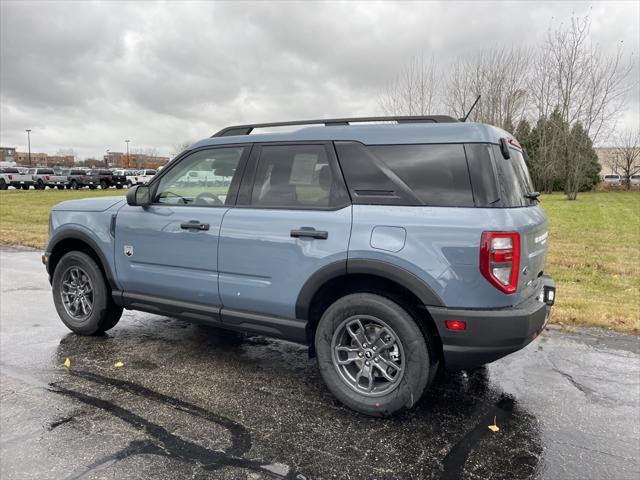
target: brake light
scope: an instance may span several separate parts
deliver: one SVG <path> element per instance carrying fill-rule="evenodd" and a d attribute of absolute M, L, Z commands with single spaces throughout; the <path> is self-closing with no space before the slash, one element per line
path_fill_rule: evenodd
<path fill-rule="evenodd" d="M 13 176 L 12 175 L 8 175 L 8 179 L 11 181 L 13 178 Z"/>
<path fill-rule="evenodd" d="M 112 176 L 108 175 L 110 176 L 107 176 L 107 180 L 110 181 L 112 180 Z"/>
<path fill-rule="evenodd" d="M 457 320 L 446 320 L 445 323 L 446 328 L 450 330 L 458 331 L 462 331 L 466 330 L 466 323 L 465 321 Z"/>
<path fill-rule="evenodd" d="M 84 176 L 79 176 L 79 179 L 81 182 L 84 181 Z"/>
<path fill-rule="evenodd" d="M 45 176 L 45 180 L 49 181 L 50 179 L 50 177 L 49 176 Z"/>
<path fill-rule="evenodd" d="M 486 231 L 482 233 L 480 253 L 480 270 L 483 276 L 498 289 L 503 292 L 509 294 L 513 293 L 517 290 L 520 253 L 520 235 L 516 232 L 494 232 Z"/>
<path fill-rule="evenodd" d="M 138 181 L 138 177 L 136 175 L 135 180 Z"/>

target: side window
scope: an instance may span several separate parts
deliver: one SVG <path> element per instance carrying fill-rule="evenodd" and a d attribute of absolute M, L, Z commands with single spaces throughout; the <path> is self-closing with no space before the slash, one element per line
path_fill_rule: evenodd
<path fill-rule="evenodd" d="M 161 204 L 210 206 L 227 204 L 228 193 L 235 173 L 246 147 L 227 147 L 196 152 L 183 159 L 163 176 L 160 180 L 154 194 L 154 202 Z"/>
<path fill-rule="evenodd" d="M 430 145 L 399 145 L 369 146 L 370 150 L 384 162 L 413 192 L 425 205 L 436 206 L 474 207 L 474 202 L 464 148 L 462 144 L 434 144 Z"/>
<path fill-rule="evenodd" d="M 308 208 L 338 206 L 346 202 L 347 198 L 342 183 L 337 181 L 325 149 L 324 145 L 305 145 L 271 146 L 267 145 L 262 147 L 261 153 L 258 163 L 253 186 L 251 204 L 261 206 L 271 206 Z"/>

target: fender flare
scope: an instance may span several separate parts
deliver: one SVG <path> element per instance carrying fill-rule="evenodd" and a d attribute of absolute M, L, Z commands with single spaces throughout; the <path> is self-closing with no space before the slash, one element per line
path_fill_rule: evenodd
<path fill-rule="evenodd" d="M 107 260 L 102 250 L 94 239 L 87 233 L 81 230 L 75 229 L 66 229 L 55 234 L 50 238 L 46 248 L 46 254 L 50 257 L 57 245 L 64 240 L 78 240 L 84 242 L 96 253 L 100 262 L 108 283 L 113 291 L 119 291 L 110 263 Z M 49 266 L 46 266 L 51 280 L 53 272 L 49 272 Z"/>
<path fill-rule="evenodd" d="M 390 280 L 402 286 L 411 292 L 426 306 L 444 307 L 444 304 L 440 298 L 427 283 L 413 273 L 403 268 L 388 262 L 370 259 L 345 259 L 327 265 L 316 272 L 306 281 L 299 294 L 296 303 L 296 319 L 309 320 L 308 315 L 314 295 L 324 284 L 331 280 L 345 275 L 356 274 L 367 274 L 372 275 Z"/>

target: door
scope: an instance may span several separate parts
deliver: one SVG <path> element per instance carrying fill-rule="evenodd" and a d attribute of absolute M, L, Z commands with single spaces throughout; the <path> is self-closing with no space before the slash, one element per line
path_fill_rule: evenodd
<path fill-rule="evenodd" d="M 223 307 L 222 318 L 227 325 L 298 340 L 304 340 L 304 322 L 295 320 L 295 305 L 300 290 L 312 274 L 331 262 L 346 261 L 351 228 L 351 208 L 349 199 L 331 144 L 311 144 L 265 145 L 255 147 L 241 186 L 237 206 L 225 215 L 221 229 L 219 253 L 219 287 Z"/>
<path fill-rule="evenodd" d="M 245 145 L 198 150 L 177 161 L 165 170 L 151 185 L 152 204 L 147 207 L 125 206 L 117 213 L 116 224 L 115 257 L 118 278 L 122 285 L 125 303 L 137 302 L 137 306 L 148 310 L 152 305 L 180 307 L 187 310 L 191 307 L 213 313 L 221 303 L 218 291 L 218 245 L 220 228 L 223 217 L 235 200 L 242 171 L 250 148 Z M 202 173 L 203 182 L 189 182 L 193 172 Z"/>

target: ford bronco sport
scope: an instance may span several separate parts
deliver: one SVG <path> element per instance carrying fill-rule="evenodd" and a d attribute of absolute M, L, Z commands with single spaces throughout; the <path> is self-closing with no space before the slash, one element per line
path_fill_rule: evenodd
<path fill-rule="evenodd" d="M 555 295 L 554 282 L 543 273 L 547 251 L 547 221 L 529 179 L 525 153 L 510 134 L 493 126 L 461 122 L 446 116 L 339 119 L 229 127 L 191 146 L 146 184 L 129 189 L 126 200 L 114 197 L 67 201 L 54 206 L 50 215 L 49 242 L 43 260 L 47 267 L 59 316 L 72 331 L 84 335 L 98 334 L 116 326 L 124 308 L 162 314 L 221 327 L 277 337 L 309 345 L 328 388 L 345 405 L 369 415 L 386 416 L 414 405 L 431 383 L 439 366 L 457 369 L 475 368 L 521 349 L 538 336 L 548 320 Z M 206 182 L 185 182 L 192 172 L 208 172 Z M 285 126 L 289 132 L 253 133 L 257 128 Z"/>

